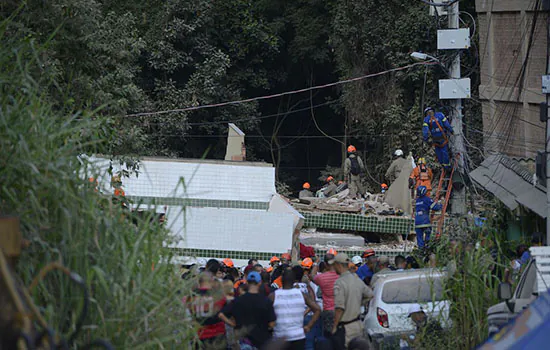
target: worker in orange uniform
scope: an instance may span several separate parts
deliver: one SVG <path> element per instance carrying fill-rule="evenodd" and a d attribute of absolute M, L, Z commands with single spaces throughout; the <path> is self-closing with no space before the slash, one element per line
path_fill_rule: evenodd
<path fill-rule="evenodd" d="M 430 197 L 432 188 L 433 172 L 426 164 L 425 158 L 418 158 L 418 165 L 411 173 L 409 180 L 409 188 L 413 188 L 417 189 L 421 186 L 425 186 L 427 190 L 427 196 Z"/>
<path fill-rule="evenodd" d="M 280 264 L 281 261 L 280 260 L 277 256 L 273 256 L 270 260 L 270 266 L 273 268 L 277 268 Z"/>
<path fill-rule="evenodd" d="M 299 192 L 299 199 L 305 198 L 309 198 L 314 197 L 314 195 L 310 190 L 311 187 L 309 183 L 307 182 L 306 181 L 303 185 L 303 189 Z"/>
<path fill-rule="evenodd" d="M 345 161 L 344 166 L 344 174 L 345 180 L 348 184 L 349 192 L 349 196 L 352 198 L 359 198 L 363 195 L 363 190 L 361 182 L 361 176 L 365 171 L 365 167 L 363 162 L 361 158 L 356 154 L 357 151 L 354 145 L 350 145 L 347 149 L 348 156 Z"/>

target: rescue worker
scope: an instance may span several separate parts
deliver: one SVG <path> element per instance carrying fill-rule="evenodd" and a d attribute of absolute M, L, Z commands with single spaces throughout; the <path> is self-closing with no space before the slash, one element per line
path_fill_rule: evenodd
<path fill-rule="evenodd" d="M 425 119 L 424 117 L 422 132 L 424 141 L 428 143 L 429 136 L 431 135 L 433 145 L 435 148 L 435 152 L 439 162 L 447 171 L 450 170 L 449 144 L 449 135 L 454 134 L 453 128 L 443 113 L 439 112 L 435 112 L 433 108 L 427 107 L 424 111 Z"/>
<path fill-rule="evenodd" d="M 381 193 L 384 194 L 388 189 L 388 185 L 384 183 L 382 183 L 381 186 Z"/>
<path fill-rule="evenodd" d="M 430 197 L 432 188 L 433 173 L 431 169 L 427 167 L 425 158 L 418 158 L 418 167 L 414 168 L 410 175 L 409 182 L 409 188 L 413 188 L 417 189 L 421 186 L 425 186 L 427 190 L 426 196 Z"/>
<path fill-rule="evenodd" d="M 425 244 L 429 241 L 432 229 L 431 222 L 430 213 L 431 209 L 437 211 L 442 209 L 442 205 L 438 203 L 433 201 L 430 197 L 427 196 L 427 188 L 424 186 L 419 186 L 417 189 L 417 196 L 415 210 L 415 228 L 418 248 L 420 249 L 424 248 Z"/>
<path fill-rule="evenodd" d="M 401 149 L 397 149 L 394 153 L 394 159 L 393 161 L 387 170 L 385 174 L 385 178 L 390 184 L 394 182 L 399 176 L 407 160 L 405 159 L 403 151 Z"/>
<path fill-rule="evenodd" d="M 309 198 L 314 197 L 314 195 L 310 190 L 311 185 L 307 182 L 306 181 L 303 185 L 303 189 L 299 192 L 299 199 L 305 198 Z"/>
<path fill-rule="evenodd" d="M 270 265 L 272 268 L 276 268 L 280 265 L 281 261 L 280 260 L 277 256 L 273 256 L 270 260 Z"/>
<path fill-rule="evenodd" d="M 329 175 L 326 180 L 327 184 L 321 191 L 325 197 L 329 197 L 334 195 L 338 192 L 336 192 L 337 188 L 334 177 Z"/>
<path fill-rule="evenodd" d="M 349 145 L 347 149 L 348 157 L 345 161 L 344 166 L 344 181 L 348 183 L 349 193 L 350 198 L 356 198 L 360 197 L 363 192 L 361 182 L 361 174 L 365 172 L 364 164 L 362 160 L 356 153 L 356 149 L 353 145 Z"/>

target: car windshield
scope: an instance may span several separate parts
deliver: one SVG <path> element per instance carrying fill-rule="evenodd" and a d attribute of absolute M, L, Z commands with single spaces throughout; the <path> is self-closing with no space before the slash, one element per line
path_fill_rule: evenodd
<path fill-rule="evenodd" d="M 433 277 L 427 278 L 423 277 L 421 278 L 407 279 L 387 282 L 383 286 L 382 298 L 383 302 L 388 304 L 407 303 L 419 303 L 437 301 L 443 300 L 443 289 L 441 277 Z"/>

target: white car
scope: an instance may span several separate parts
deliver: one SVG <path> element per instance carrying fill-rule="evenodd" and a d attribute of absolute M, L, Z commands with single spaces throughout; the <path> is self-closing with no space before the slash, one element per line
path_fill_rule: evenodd
<path fill-rule="evenodd" d="M 438 320 L 443 329 L 452 326 L 449 317 L 450 300 L 444 300 L 443 293 L 443 282 L 447 275 L 445 271 L 434 269 L 413 269 L 402 271 L 393 271 L 377 275 L 373 288 L 374 296 L 369 305 L 368 311 L 364 320 L 364 328 L 366 336 L 374 347 L 380 344 L 391 345 L 398 343 L 401 337 L 415 332 L 415 326 L 408 316 L 408 312 L 412 304 L 419 304 L 431 320 Z"/>

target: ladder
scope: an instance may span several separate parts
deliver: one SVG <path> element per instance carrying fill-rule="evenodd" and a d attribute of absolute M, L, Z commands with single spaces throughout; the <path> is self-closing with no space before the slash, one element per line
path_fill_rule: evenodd
<path fill-rule="evenodd" d="M 447 178 L 447 171 L 443 167 L 440 177 L 435 197 L 435 200 L 438 201 L 443 194 L 445 197 L 443 207 L 440 214 L 437 218 L 437 222 L 436 237 L 439 238 L 442 233 L 445 220 L 445 216 L 452 190 L 453 181 L 452 180 L 457 164 L 458 160 L 456 158 L 453 162 L 451 170 Z M 434 215 L 431 216 L 434 218 Z"/>

